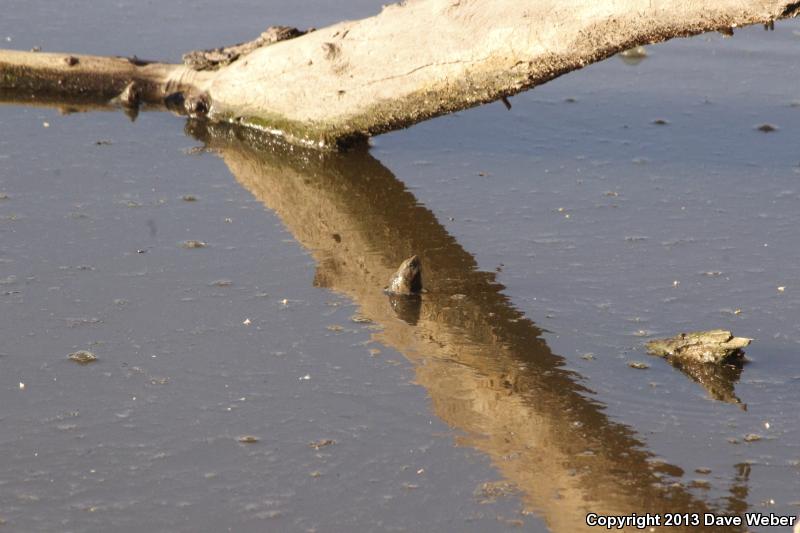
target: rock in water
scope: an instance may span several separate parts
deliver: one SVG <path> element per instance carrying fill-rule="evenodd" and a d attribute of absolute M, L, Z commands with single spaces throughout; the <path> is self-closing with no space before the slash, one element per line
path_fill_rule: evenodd
<path fill-rule="evenodd" d="M 403 262 L 390 280 L 386 292 L 399 295 L 412 295 L 419 294 L 422 290 L 421 262 L 418 256 L 414 255 Z"/>
<path fill-rule="evenodd" d="M 733 361 L 740 360 L 743 356 L 743 348 L 749 345 L 752 339 L 739 337 L 734 337 L 730 331 L 718 329 L 707 331 L 683 333 L 671 338 L 654 340 L 647 343 L 647 348 L 650 354 L 671 358 L 675 358 L 695 362 L 721 364 Z"/>

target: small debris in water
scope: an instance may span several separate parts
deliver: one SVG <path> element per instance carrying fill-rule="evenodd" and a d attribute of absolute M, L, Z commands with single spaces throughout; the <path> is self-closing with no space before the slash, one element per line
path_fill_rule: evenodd
<path fill-rule="evenodd" d="M 699 467 L 695 469 L 695 472 L 699 474 L 706 475 L 710 474 L 713 470 L 711 468 L 703 467 Z"/>
<path fill-rule="evenodd" d="M 351 321 L 355 323 L 368 324 L 370 324 L 374 322 L 369 318 L 362 315 L 354 315 L 351 317 Z"/>
<path fill-rule="evenodd" d="M 628 366 L 635 369 L 639 369 L 643 370 L 649 368 L 649 365 L 643 362 L 637 361 L 629 361 Z"/>
<path fill-rule="evenodd" d="M 212 286 L 221 287 L 228 287 L 232 285 L 232 281 L 228 279 L 218 279 L 220 280 L 216 280 L 211 283 Z"/>
<path fill-rule="evenodd" d="M 327 330 L 338 333 L 344 331 L 343 327 L 339 325 L 328 325 L 326 328 Z"/>
<path fill-rule="evenodd" d="M 205 242 L 197 240 L 188 240 L 181 243 L 181 246 L 185 248 L 190 249 L 204 248 L 208 246 Z"/>
<path fill-rule="evenodd" d="M 0 193 L 0 200 L 8 200 L 9 198 L 9 196 L 8 195 L 4 193 Z"/>
<path fill-rule="evenodd" d="M 375 357 L 381 353 L 381 350 L 376 348 L 370 348 L 369 351 L 369 353 L 371 357 Z"/>
<path fill-rule="evenodd" d="M 50 126 L 49 122 L 46 122 L 46 121 L 42 123 L 43 127 L 45 128 L 49 128 Z"/>
<path fill-rule="evenodd" d="M 315 442 L 311 442 L 310 441 L 309 446 L 317 450 L 324 447 L 331 445 L 336 444 L 336 441 L 332 439 L 321 439 Z"/>
<path fill-rule="evenodd" d="M 766 133 L 775 132 L 779 129 L 775 126 L 767 123 L 764 123 L 756 128 L 757 130 Z"/>
<path fill-rule="evenodd" d="M 297 379 L 303 381 L 305 380 L 306 381 L 311 379 L 311 376 L 308 374 L 305 375 Z"/>
<path fill-rule="evenodd" d="M 587 360 L 594 360 L 596 359 L 594 354 L 592 353 L 586 353 L 581 356 L 582 359 Z"/>
<path fill-rule="evenodd" d="M 479 502 L 483 504 L 488 503 L 494 503 L 499 497 L 507 497 L 515 494 L 517 491 L 516 487 L 511 483 L 504 481 L 496 481 L 494 482 L 486 482 L 479 486 L 474 492 L 474 496 L 479 499 Z"/>
<path fill-rule="evenodd" d="M 762 439 L 762 436 L 758 434 L 754 433 L 749 433 L 744 437 L 744 441 L 747 442 L 753 442 L 758 441 Z"/>
<path fill-rule="evenodd" d="M 718 329 L 716 330 L 682 333 L 674 337 L 665 339 L 656 339 L 646 343 L 649 354 L 670 358 L 675 358 L 702 363 L 722 364 L 733 361 L 740 361 L 743 357 L 742 349 L 748 346 L 752 339 L 747 338 L 735 337 L 730 331 Z"/>
<path fill-rule="evenodd" d="M 181 197 L 182 200 L 186 202 L 196 202 L 198 198 L 192 195 L 185 195 Z"/>
<path fill-rule="evenodd" d="M 781 293 L 785 292 L 785 286 L 780 286 L 778 287 L 777 288 L 778 292 L 782 292 Z"/>
<path fill-rule="evenodd" d="M 247 318 L 243 321 L 243 325 L 251 325 L 252 322 L 251 321 L 249 318 Z"/>
<path fill-rule="evenodd" d="M 85 350 L 81 350 L 76 352 L 70 353 L 68 357 L 70 360 L 82 365 L 86 365 L 93 362 L 97 361 L 97 357 L 91 352 Z"/>
<path fill-rule="evenodd" d="M 618 54 L 622 61 L 629 65 L 634 66 L 638 64 L 646 58 L 648 57 L 648 53 L 646 49 L 642 46 L 638 46 L 624 51 Z"/>
<path fill-rule="evenodd" d="M 101 146 L 102 145 L 111 145 L 113 141 L 109 140 L 102 139 L 95 142 L 95 145 Z"/>
<path fill-rule="evenodd" d="M 668 121 L 664 119 L 656 119 L 652 121 L 652 124 L 657 125 L 668 125 L 670 124 L 669 121 Z"/>
<path fill-rule="evenodd" d="M 26 386 L 27 385 L 23 382 L 19 382 L 19 389 L 21 390 L 25 390 Z"/>
<path fill-rule="evenodd" d="M 238 442 L 245 444 L 251 444 L 259 442 L 260 439 L 258 437 L 251 435 L 243 435 L 238 438 Z"/>

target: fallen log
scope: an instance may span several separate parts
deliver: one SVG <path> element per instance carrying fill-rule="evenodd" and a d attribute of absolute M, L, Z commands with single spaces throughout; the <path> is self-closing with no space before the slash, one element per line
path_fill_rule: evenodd
<path fill-rule="evenodd" d="M 149 62 L 131 59 L 0 50 L 0 91 L 91 96 L 99 101 L 113 99 L 127 107 L 141 103 L 174 105 L 191 115 L 208 117 L 211 121 L 240 123 L 281 135 L 290 142 L 328 149 L 341 148 L 370 136 L 401 128 L 438 116 L 507 97 L 632 47 L 710 31 L 731 32 L 735 27 L 795 16 L 800 12 L 800 3 L 781 0 L 659 0 L 646 3 L 634 0 L 410 0 L 385 7 L 381 14 L 363 20 L 343 22 L 301 35 L 297 30 L 260 36 L 261 42 L 188 55 L 184 65 Z"/>

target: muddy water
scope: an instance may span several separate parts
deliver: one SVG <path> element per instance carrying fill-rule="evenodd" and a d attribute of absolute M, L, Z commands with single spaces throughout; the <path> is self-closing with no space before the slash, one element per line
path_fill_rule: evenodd
<path fill-rule="evenodd" d="M 371 152 L 323 157 L 243 138 L 240 132 L 188 123 L 166 114 L 143 113 L 134 124 L 118 113 L 60 114 L 53 108 L 0 107 L 0 517 L 8 531 L 384 531 L 580 530 L 586 512 L 798 513 L 798 352 L 800 160 L 797 155 L 800 25 L 779 22 L 776 32 L 748 29 L 732 39 L 705 36 L 651 48 L 649 58 L 634 66 L 613 58 L 513 99 L 510 114 L 499 103 L 376 139 Z M 88 3 L 61 14 L 45 3 L 20 4 L 0 30 L 11 46 L 176 58 L 176 50 L 235 41 L 259 31 L 256 3 L 239 2 L 213 33 L 207 31 L 210 3 L 144 9 L 124 2 L 110 11 L 92 11 Z M 755 339 L 738 382 L 712 375 L 710 390 L 642 350 L 644 340 L 688 329 L 724 327 Z M 268 21 L 308 26 L 371 13 L 375 4 L 351 2 L 346 8 L 275 4 Z M 414 252 L 422 257 L 428 291 L 419 301 L 388 298 L 381 290 L 396 264 Z M 99 360 L 83 367 L 66 358 L 78 349 L 92 351 Z M 135 32 L 155 17 L 159 20 L 142 43 Z M 106 28 L 93 40 L 73 29 Z M 755 129 L 764 122 L 779 127 L 770 134 Z M 646 371 L 629 368 L 631 361 L 647 362 Z"/>

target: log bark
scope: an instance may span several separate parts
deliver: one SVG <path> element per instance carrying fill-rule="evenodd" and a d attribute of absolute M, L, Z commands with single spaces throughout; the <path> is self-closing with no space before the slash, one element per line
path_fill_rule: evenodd
<path fill-rule="evenodd" d="M 7 51 L 0 50 L 0 91 L 17 90 L 114 98 L 133 82 L 137 97 L 147 102 L 188 103 L 187 112 L 214 120 L 240 123 L 281 135 L 291 142 L 322 148 L 338 148 L 372 135 L 405 127 L 424 120 L 512 95 L 636 45 L 652 43 L 713 30 L 729 32 L 736 27 L 798 15 L 800 3 L 783 0 L 604 0 L 410 0 L 385 7 L 381 14 L 363 20 L 343 22 L 299 37 L 249 49 L 216 70 L 195 70 L 191 65 L 147 64 L 126 59 Z"/>

